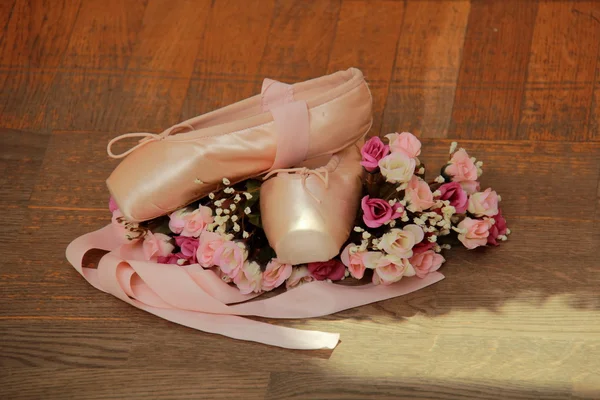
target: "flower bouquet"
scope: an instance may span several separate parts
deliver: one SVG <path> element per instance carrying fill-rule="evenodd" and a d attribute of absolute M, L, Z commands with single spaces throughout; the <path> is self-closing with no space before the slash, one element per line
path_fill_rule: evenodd
<path fill-rule="evenodd" d="M 500 196 L 490 189 L 481 191 L 479 181 L 483 164 L 452 143 L 449 159 L 432 181 L 425 181 L 426 169 L 421 160 L 421 143 L 414 135 L 405 132 L 386 135 L 387 145 L 378 136 L 367 140 L 361 151 L 364 170 L 363 195 L 352 231 L 340 255 L 328 261 L 294 265 L 279 262 L 262 228 L 260 204 L 261 179 L 251 179 L 233 184 L 224 176 L 221 186 L 204 198 L 162 217 L 139 223 L 126 220 L 114 201 L 108 202 L 113 221 L 107 227 L 76 239 L 67 250 L 67 258 L 91 284 L 137 307 L 172 321 L 201 330 L 284 347 L 306 349 L 336 347 L 339 335 L 320 332 L 299 331 L 241 318 L 248 315 L 277 318 L 306 318 L 330 314 L 345 309 L 409 293 L 441 280 L 443 276 L 436 272 L 445 261 L 443 252 L 458 244 L 470 249 L 488 245 L 497 245 L 510 234 L 499 206 Z M 91 247 L 109 250 L 95 270 L 82 265 L 83 256 Z M 261 300 L 249 301 L 262 294 L 280 288 L 278 295 Z M 342 280 L 352 281 L 349 286 L 334 283 Z"/>

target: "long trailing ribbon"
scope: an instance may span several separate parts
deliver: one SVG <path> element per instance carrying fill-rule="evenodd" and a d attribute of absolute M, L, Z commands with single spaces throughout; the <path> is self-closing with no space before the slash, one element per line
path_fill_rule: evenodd
<path fill-rule="evenodd" d="M 307 318 L 323 316 L 347 309 L 403 295 L 423 288 L 443 279 L 443 275 L 437 272 L 428 275 L 423 279 L 415 277 L 407 278 L 389 286 L 376 285 L 346 286 L 320 281 L 310 282 L 271 298 L 247 302 L 258 294 L 243 295 L 235 288 L 222 281 L 213 271 L 204 269 L 197 264 L 182 266 L 142 261 L 140 247 L 120 244 L 109 225 L 101 229 L 84 235 L 69 244 L 66 251 L 66 257 L 76 270 L 95 288 L 111 294 L 136 307 L 170 321 L 201 331 L 292 349 L 334 349 L 339 340 L 339 334 L 295 329 L 273 325 L 241 317 L 246 316 L 256 316 L 272 318 Z M 99 262 L 97 269 L 83 267 L 82 263 L 84 254 L 91 249 L 99 249 L 109 251 Z"/>
<path fill-rule="evenodd" d="M 110 157 L 116 159 L 123 158 L 139 148 L 151 142 L 160 141 L 172 134 L 185 129 L 193 130 L 195 129 L 191 124 L 184 123 L 173 126 L 160 134 L 148 133 L 149 132 L 129 133 L 120 135 L 110 140 L 107 146 L 107 152 Z M 118 154 L 114 154 L 112 151 L 112 146 L 119 141 L 128 138 L 134 138 L 136 137 L 140 137 L 142 138 L 137 145 L 134 146 L 122 153 Z"/>

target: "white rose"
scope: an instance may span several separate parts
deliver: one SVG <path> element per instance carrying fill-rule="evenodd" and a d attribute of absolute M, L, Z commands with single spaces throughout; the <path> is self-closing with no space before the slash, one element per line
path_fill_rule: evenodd
<path fill-rule="evenodd" d="M 416 161 L 402 153 L 391 153 L 379 161 L 379 166 L 382 174 L 389 183 L 404 183 L 409 182 L 413 175 L 416 165 Z"/>
<path fill-rule="evenodd" d="M 424 234 L 423 230 L 419 226 L 412 224 L 404 227 L 404 229 L 391 229 L 388 233 L 384 234 L 380 241 L 378 246 L 389 254 L 401 258 L 410 258 L 413 254 L 412 247 L 423 240 Z"/>

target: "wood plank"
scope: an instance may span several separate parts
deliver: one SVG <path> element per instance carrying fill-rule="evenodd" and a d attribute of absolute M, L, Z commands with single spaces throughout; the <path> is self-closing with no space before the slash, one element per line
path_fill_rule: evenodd
<path fill-rule="evenodd" d="M 351 67 L 356 67 L 362 70 L 369 85 L 373 99 L 373 124 L 370 135 L 379 135 L 381 127 L 384 108 L 392 73 L 395 52 L 403 19 L 404 7 L 402 3 L 393 1 L 346 1 L 342 1 L 342 6 L 337 24 L 335 37 L 329 59 L 328 74 Z"/>
<path fill-rule="evenodd" d="M 119 101 L 123 85 L 123 72 L 133 51 L 133 39 L 140 28 L 147 0 L 129 0 L 125 1 L 113 0 L 92 0 L 83 2 L 74 25 L 68 48 L 61 63 L 61 71 L 56 74 L 50 91 L 44 103 L 43 126 L 58 129 L 93 129 L 100 126 L 114 125 L 119 112 Z"/>
<path fill-rule="evenodd" d="M 336 24 L 340 11 L 340 0 L 325 0 L 317 2 L 299 2 L 288 0 L 278 0 L 276 4 L 270 27 L 267 45 L 261 61 L 259 76 L 291 83 L 317 77 L 326 73 L 328 64 L 328 57 L 323 56 L 330 53 L 335 33 Z"/>
<path fill-rule="evenodd" d="M 0 319 L 0 365 L 4 372 L 4 378 L 0 378 L 0 382 L 12 374 L 5 371 L 27 367 L 26 371 L 31 371 L 30 367 L 41 368 L 60 368 L 71 367 L 76 368 L 117 367 L 126 363 L 129 354 L 136 329 L 135 324 L 122 320 L 117 327 L 104 321 L 93 321 L 74 318 L 70 321 L 50 320 L 14 320 Z M 14 398 L 5 393 L 3 398 Z M 7 389 L 5 381 L 0 387 Z M 13 384 L 18 384 L 16 380 L 12 380 Z"/>
<path fill-rule="evenodd" d="M 191 369 L 179 371 L 175 374 L 168 370 L 152 368 L 141 368 L 136 370 L 115 368 L 97 369 L 75 368 L 60 369 L 38 368 L 13 370 L 1 379 L 0 394 L 9 399 L 33 399 L 37 398 L 66 400 L 75 399 L 145 399 L 169 400 L 182 399 L 264 399 L 269 376 L 263 373 L 256 373 L 251 371 L 226 373 L 216 369 L 209 373 L 200 373 Z"/>
<path fill-rule="evenodd" d="M 520 111 L 524 90 L 531 39 L 536 21 L 537 1 L 522 2 L 523 1 L 477 2 L 472 5 L 463 53 L 463 57 L 457 85 L 449 136 L 458 138 L 485 139 L 500 139 L 517 138 Z"/>
<path fill-rule="evenodd" d="M 193 73 L 180 118 L 182 120 L 214 110 L 259 93 L 262 79 L 259 75 L 260 62 L 268 39 L 270 25 L 265 21 L 272 21 L 275 0 L 256 0 L 240 2 L 235 0 L 217 1 L 210 11 L 204 36 L 196 59 Z"/>
<path fill-rule="evenodd" d="M 316 398 L 339 399 L 362 399 L 366 398 L 389 399 L 440 399 L 444 400 L 457 399 L 474 399 L 478 400 L 503 398 L 520 399 L 560 399 L 571 398 L 573 392 L 568 384 L 556 384 L 549 387 L 533 386 L 524 381 L 496 382 L 482 381 L 474 379 L 448 379 L 418 377 L 409 375 L 405 372 L 394 376 L 364 376 L 364 368 L 359 371 L 342 373 L 337 372 L 329 373 L 325 376 L 321 373 L 305 373 L 294 375 L 283 373 L 272 373 L 266 399 L 312 399 Z M 456 345 L 460 348 L 461 344 L 457 341 Z"/>
<path fill-rule="evenodd" d="M 596 135 L 595 131 L 589 128 L 593 89 L 600 46 L 600 3 L 593 1 L 582 2 L 572 1 L 568 2 L 548 2 L 540 3 L 532 43 L 532 51 L 527 74 L 527 88 L 525 92 L 518 135 L 521 138 L 548 140 L 575 140 L 582 141 L 593 139 Z"/>
<path fill-rule="evenodd" d="M 15 2 L 11 10 L 0 10 L 0 14 L 12 17 L 4 25 L 0 16 L 0 26 L 6 27 L 4 34 L 0 35 L 0 113 L 2 117 L 2 127 L 27 130 L 42 130 L 46 99 L 61 60 L 66 50 L 79 5 L 79 1 L 68 2 L 62 1 L 53 2 L 43 1 L 19 1 Z"/>
<path fill-rule="evenodd" d="M 171 0 L 150 0 L 144 16 L 143 27 L 137 38 L 135 49 L 128 64 L 122 90 L 116 103 L 118 107 L 118 117 L 114 125 L 109 127 L 114 131 L 141 131 L 160 132 L 178 122 L 188 89 L 197 53 L 201 47 L 202 38 L 211 6 L 211 0 L 193 1 L 182 1 L 174 8 Z"/>
<path fill-rule="evenodd" d="M 423 137 L 446 137 L 451 115 L 467 22 L 471 6 L 468 1 L 422 1 L 407 3 L 402 29 L 395 58 L 394 71 L 385 109 L 382 134 L 399 131 L 410 131 Z"/>

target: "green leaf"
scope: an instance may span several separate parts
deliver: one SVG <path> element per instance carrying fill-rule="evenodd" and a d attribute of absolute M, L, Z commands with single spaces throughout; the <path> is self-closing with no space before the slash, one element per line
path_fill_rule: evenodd
<path fill-rule="evenodd" d="M 248 219 L 251 224 L 257 227 L 262 229 L 262 226 L 260 216 L 257 212 L 256 214 L 251 214 L 247 216 Z"/>

